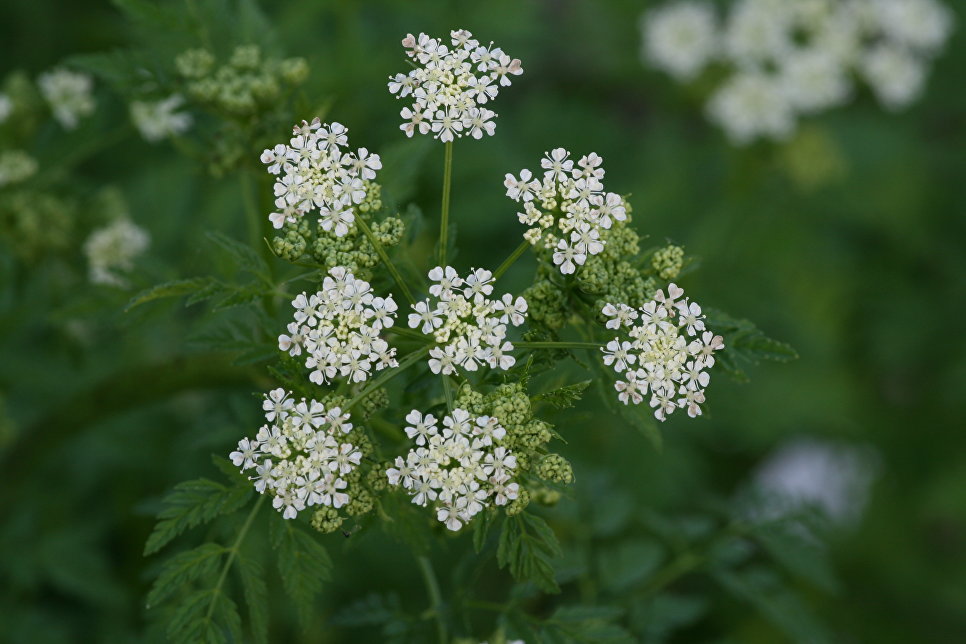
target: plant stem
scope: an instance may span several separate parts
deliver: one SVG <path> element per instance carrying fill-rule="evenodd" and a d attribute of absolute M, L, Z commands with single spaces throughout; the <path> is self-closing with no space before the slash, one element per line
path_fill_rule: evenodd
<path fill-rule="evenodd" d="M 241 178 L 241 190 L 243 203 L 251 246 L 254 248 L 259 248 L 263 245 L 258 241 L 263 238 L 260 220 L 253 194 L 252 180 L 247 170 L 243 169 L 240 174 Z"/>
<path fill-rule="evenodd" d="M 373 380 L 346 404 L 345 411 L 349 410 L 373 391 L 377 389 L 387 382 L 401 373 L 427 355 L 431 346 L 425 346 L 409 354 L 399 362 L 398 367 L 384 371 L 381 375 Z"/>
<path fill-rule="evenodd" d="M 228 557 L 223 567 L 218 580 L 213 590 L 211 599 L 206 616 L 206 620 L 210 621 L 212 615 L 215 607 L 216 597 L 221 591 L 228 573 L 249 530 L 258 511 L 266 498 L 266 495 L 260 495 L 258 499 L 253 506 L 229 551 Z"/>
<path fill-rule="evenodd" d="M 493 279 L 496 280 L 500 278 L 531 246 L 531 245 L 528 241 L 524 240 L 493 273 Z"/>
<path fill-rule="evenodd" d="M 448 226 L 451 190 L 452 166 L 452 156 L 453 142 L 449 141 L 445 143 L 444 160 L 444 170 L 440 229 L 439 252 L 439 265 L 443 267 L 447 266 L 447 248 L 449 239 Z"/>
<path fill-rule="evenodd" d="M 442 375 L 442 383 L 448 411 L 452 412 L 454 405 L 452 389 L 450 380 L 448 375 Z"/>
<path fill-rule="evenodd" d="M 690 551 L 686 551 L 678 556 L 655 574 L 645 588 L 641 591 L 644 596 L 652 596 L 669 584 L 690 572 L 696 568 L 705 561 L 705 558 Z"/>
<path fill-rule="evenodd" d="M 400 289 L 407 301 L 411 304 L 415 304 L 415 301 L 409 288 L 395 266 L 390 260 L 383 246 L 374 235 L 366 222 L 360 216 L 356 216 L 355 222 L 363 232 Z"/>
<path fill-rule="evenodd" d="M 588 342 L 560 342 L 546 341 L 530 342 L 522 341 L 513 343 L 515 348 L 530 349 L 595 349 L 600 348 L 604 345 L 598 343 Z"/>
<path fill-rule="evenodd" d="M 424 343 L 433 343 L 434 341 L 433 337 L 411 329 L 398 327 L 395 325 L 384 330 L 387 332 L 395 334 L 407 338 L 421 341 Z"/>
<path fill-rule="evenodd" d="M 424 555 L 419 555 L 417 559 L 427 590 L 431 604 L 430 609 L 434 615 L 436 621 L 438 637 L 440 644 L 447 644 L 448 639 L 446 626 L 442 612 L 443 602 L 439 586 L 430 560 Z"/>

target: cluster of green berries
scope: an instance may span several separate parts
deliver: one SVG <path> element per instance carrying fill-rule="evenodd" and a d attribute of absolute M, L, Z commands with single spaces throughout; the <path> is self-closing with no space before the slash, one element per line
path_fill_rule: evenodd
<path fill-rule="evenodd" d="M 670 245 L 656 251 L 652 257 L 652 266 L 657 275 L 661 280 L 668 281 L 677 278 L 684 264 L 684 250 L 682 246 Z"/>

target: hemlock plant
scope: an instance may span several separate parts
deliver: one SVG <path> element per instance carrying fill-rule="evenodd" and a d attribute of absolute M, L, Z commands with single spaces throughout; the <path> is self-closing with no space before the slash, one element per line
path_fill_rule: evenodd
<path fill-rule="evenodd" d="M 316 533 L 342 532 L 347 538 L 378 527 L 413 544 L 430 539 L 472 539 L 477 552 L 497 538 L 496 565 L 546 593 L 559 590 L 552 563 L 561 547 L 538 507 L 555 504 L 576 482 L 571 463 L 554 449 L 568 437 L 566 414 L 596 380 L 604 401 L 631 426 L 659 443 L 657 424 L 677 410 L 701 416 L 713 370 L 740 374 L 739 362 L 795 357 L 791 348 L 764 337 L 752 324 L 704 310 L 678 286 L 690 261 L 681 247 L 671 245 L 642 252 L 627 197 L 604 189 L 603 159 L 592 151 L 575 159 L 566 148 L 553 147 L 541 161 L 541 177 L 528 170 L 507 174 L 502 190 L 518 207 L 504 213 L 527 227 L 520 246 L 492 259 L 492 265 L 461 271 L 449 262 L 452 149 L 457 138 L 494 136 L 496 114 L 486 106 L 523 70 L 519 60 L 459 29 L 448 40 L 409 35 L 402 41 L 413 70 L 390 78 L 389 92 L 412 103 L 401 110 L 404 134 L 438 139 L 444 146 L 444 179 L 436 257 L 429 263 L 409 254 L 406 219 L 381 202 L 381 157 L 364 147 L 351 150 L 346 126 L 317 118 L 296 124 L 289 139 L 264 150 L 259 157 L 274 181 L 268 218 L 273 235 L 260 250 L 220 236 L 214 238 L 255 281 L 238 286 L 205 277 L 164 284 L 133 297 L 132 306 L 170 295 L 251 304 L 265 333 L 278 339 L 268 374 L 273 383 L 261 400 L 265 423 L 242 432 L 236 448 L 215 460 L 229 480 L 224 484 L 202 479 L 181 483 L 165 501 L 145 553 L 155 553 L 186 530 L 228 514 L 246 512 L 226 533 L 228 546 L 212 540 L 168 559 L 150 593 L 149 605 L 170 604 L 169 636 L 173 641 L 232 641 L 267 638 L 266 581 L 248 540 L 254 526 L 268 524 L 284 587 L 305 615 L 332 563 Z M 431 598 L 430 614 L 442 643 L 460 627 L 443 611 L 438 582 L 425 549 L 412 545 Z M 177 59 L 182 75 L 192 80 L 189 96 L 207 95 L 200 79 L 211 74 L 214 61 L 194 50 Z M 502 277 L 530 249 L 538 264 L 529 286 L 517 294 L 496 289 Z M 259 252 L 266 250 L 302 272 L 280 283 Z M 236 573 L 251 616 L 244 627 L 230 589 Z M 592 372 L 591 380 L 548 384 L 550 373 L 570 374 L 581 369 Z M 408 275 L 419 264 L 429 279 L 419 284 Z M 518 633 L 499 626 L 496 639 Z M 258 516 L 270 504 L 278 516 Z"/>

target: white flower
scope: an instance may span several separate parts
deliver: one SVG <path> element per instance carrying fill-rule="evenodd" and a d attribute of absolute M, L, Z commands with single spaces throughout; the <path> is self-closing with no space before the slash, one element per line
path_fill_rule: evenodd
<path fill-rule="evenodd" d="M 385 471 L 390 485 L 401 487 L 411 496 L 414 504 L 424 506 L 432 503 L 437 519 L 453 532 L 460 529 L 492 502 L 504 506 L 519 495 L 519 485 L 512 480 L 517 468 L 516 456 L 501 444 L 507 433 L 496 417 L 470 415 L 465 409 L 457 408 L 442 419 L 443 431 L 438 431 L 435 418 L 413 409 L 407 416 L 406 434 L 417 444 L 404 457 L 397 457 L 393 466 Z"/>
<path fill-rule="evenodd" d="M 27 180 L 37 172 L 38 168 L 38 163 L 34 158 L 24 151 L 13 149 L 0 151 L 0 187 L 10 184 L 17 183 Z"/>
<path fill-rule="evenodd" d="M 881 45 L 867 52 L 861 61 L 861 72 L 872 88 L 880 102 L 889 110 L 899 110 L 910 104 L 921 94 L 925 81 L 925 73 L 924 64 L 918 59 L 900 48 L 887 45 Z"/>
<path fill-rule="evenodd" d="M 528 242 L 549 251 L 550 258 L 563 274 L 573 274 L 589 257 L 603 252 L 606 243 L 601 234 L 613 226 L 613 220 L 624 221 L 628 218 L 620 195 L 605 192 L 602 180 L 605 173 L 602 167 L 603 159 L 594 152 L 581 157 L 576 164 L 564 148 L 557 148 L 545 153 L 541 161 L 542 179 L 535 178 L 529 170 L 521 170 L 519 178 L 507 173 L 504 182 L 508 197 L 523 204 L 524 212 L 518 215 L 521 222 L 530 228 L 523 235 Z"/>
<path fill-rule="evenodd" d="M 266 394 L 263 406 L 268 424 L 260 428 L 254 440 L 243 438 L 229 457 L 241 471 L 254 470 L 255 475 L 250 477 L 257 493 L 273 495 L 273 505 L 285 519 L 293 519 L 309 506 L 324 505 L 337 509 L 349 503 L 348 482 L 341 477 L 348 475 L 361 463 L 362 452 L 350 443 L 341 441 L 341 437 L 352 428 L 347 416 L 338 408 L 327 410 L 319 401 L 302 399 L 296 404 L 285 389 L 277 389 Z"/>
<path fill-rule="evenodd" d="M 411 106 L 402 109 L 400 114 L 404 121 L 400 128 L 410 137 L 417 133 L 422 134 L 433 133 L 435 138 L 447 143 L 468 134 L 477 140 L 494 134 L 496 113 L 482 106 L 497 97 L 500 88 L 511 85 L 509 77 L 523 73 L 520 61 L 509 57 L 498 48 L 484 47 L 467 30 L 453 30 L 449 47 L 437 39 L 421 33 L 417 38 L 409 33 L 402 43 L 414 67 L 406 74 L 397 73 L 389 78 L 388 90 L 399 98 L 413 99 Z"/>
<path fill-rule="evenodd" d="M 706 370 L 714 365 L 713 353 L 725 347 L 721 338 L 706 330 L 700 306 L 684 297 L 684 290 L 671 283 L 666 292 L 658 290 L 654 299 L 640 308 L 640 316 L 631 316 L 628 306 L 608 304 L 603 308 L 604 315 L 608 317 L 607 328 L 627 328 L 628 339 L 614 338 L 602 349 L 603 363 L 625 377 L 615 383 L 619 401 L 625 404 L 641 404 L 650 393 L 649 404 L 654 410 L 655 417 L 662 421 L 676 409 L 685 409 L 691 418 L 700 415 L 710 377 Z M 703 331 L 701 337 L 688 341 L 688 336 L 694 336 Z"/>
<path fill-rule="evenodd" d="M 781 70 L 781 81 L 790 105 L 801 113 L 814 113 L 845 103 L 851 95 L 851 84 L 847 75 L 848 70 L 834 54 L 820 49 L 796 50 L 783 60 Z"/>
<path fill-rule="evenodd" d="M 51 109 L 54 116 L 66 130 L 74 129 L 78 125 L 80 118 L 90 115 L 95 110 L 95 102 L 92 95 L 93 82 L 91 77 L 85 74 L 73 72 L 63 68 L 58 68 L 40 75 L 37 81 L 38 88 Z"/>
<path fill-rule="evenodd" d="M 733 77 L 717 90 L 708 105 L 708 117 L 723 128 L 731 141 L 739 145 L 745 145 L 759 138 L 785 140 L 793 133 L 795 126 L 795 115 L 788 97 L 778 81 L 758 72 L 747 72 Z"/>
<path fill-rule="evenodd" d="M 437 299 L 432 303 L 428 300 L 415 303 L 408 317 L 409 328 L 419 328 L 422 333 L 433 336 L 436 345 L 430 349 L 428 364 L 434 374 L 452 375 L 458 367 L 468 371 L 476 371 L 483 363 L 492 368 L 507 370 L 515 364 L 515 359 L 507 353 L 513 350 L 513 344 L 506 341 L 507 323 L 518 326 L 524 322 L 528 306 L 524 298 L 505 294 L 498 300 L 489 298 L 493 290 L 491 272 L 484 269 L 471 270 L 465 280 L 451 267 L 433 267 L 428 276 L 434 283 L 428 291 Z"/>
<path fill-rule="evenodd" d="M 886 37 L 899 46 L 929 54 L 941 49 L 950 35 L 953 27 L 953 13 L 943 4 L 936 0 L 878 0 L 875 4 L 875 11 L 882 30 Z"/>
<path fill-rule="evenodd" d="M 153 102 L 137 101 L 131 103 L 130 110 L 132 120 L 144 139 L 150 142 L 157 142 L 167 137 L 182 134 L 191 127 L 193 120 L 190 114 L 184 113 L 177 113 L 176 110 L 184 104 L 184 98 L 176 94 L 162 100 Z"/>
<path fill-rule="evenodd" d="M 288 144 L 279 144 L 262 152 L 260 159 L 266 166 L 269 173 L 276 176 L 274 188 L 276 211 L 268 216 L 274 228 L 281 228 L 286 223 L 294 223 L 307 213 L 317 209 L 319 214 L 318 223 L 324 231 L 343 237 L 353 230 L 356 214 L 353 208 L 366 200 L 369 183 L 382 166 L 380 157 L 363 148 L 354 153 L 342 150 L 348 143 L 348 129 L 340 123 L 323 124 L 317 119 L 293 128 L 293 135 Z"/>
<path fill-rule="evenodd" d="M 704 2 L 684 1 L 647 11 L 642 18 L 641 26 L 643 34 L 644 55 L 658 68 L 666 71 L 674 77 L 685 81 L 693 79 L 700 73 L 716 54 L 718 45 L 714 9 Z"/>
<path fill-rule="evenodd" d="M 309 380 L 317 384 L 325 384 L 340 376 L 351 382 L 363 382 L 374 372 L 396 366 L 395 349 L 378 336 L 381 330 L 394 324 L 397 306 L 390 294 L 385 298 L 373 296 L 370 283 L 358 279 L 343 267 L 333 267 L 323 280 L 322 289 L 314 294 L 301 293 L 292 301 L 294 321 L 286 327 L 287 333 L 278 337 L 278 348 L 294 356 L 305 353 L 305 367 L 310 369 Z"/>
<path fill-rule="evenodd" d="M 110 224 L 93 232 L 84 243 L 84 251 L 89 263 L 89 276 L 92 283 L 119 286 L 124 286 L 128 283 L 121 273 L 129 271 L 133 268 L 133 260 L 147 249 L 150 243 L 150 236 L 146 231 L 125 218 L 119 218 Z"/>

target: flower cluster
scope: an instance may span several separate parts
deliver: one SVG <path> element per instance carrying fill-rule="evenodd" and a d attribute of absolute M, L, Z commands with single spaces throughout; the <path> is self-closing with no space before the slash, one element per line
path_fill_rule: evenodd
<path fill-rule="evenodd" d="M 532 244 L 551 251 L 553 262 L 563 274 L 573 274 L 578 266 L 584 264 L 589 256 L 600 254 L 604 250 L 603 232 L 611 227 L 614 220 L 623 221 L 627 216 L 621 195 L 605 192 L 602 180 L 606 171 L 601 167 L 603 159 L 595 153 L 583 156 L 575 164 L 567 150 L 557 148 L 545 154 L 540 164 L 544 171 L 542 179 L 537 180 L 529 169 L 521 170 L 519 178 L 506 173 L 504 184 L 507 189 L 507 196 L 524 206 L 524 211 L 517 214 L 520 222 L 530 227 L 523 237 Z"/>
<path fill-rule="evenodd" d="M 188 130 L 192 124 L 192 118 L 190 114 L 176 112 L 184 103 L 184 99 L 181 95 L 175 94 L 165 99 L 153 102 L 133 101 L 130 107 L 130 112 L 133 123 L 145 140 L 154 143 L 168 137 L 181 134 Z"/>
<path fill-rule="evenodd" d="M 323 231 L 342 237 L 354 228 L 355 215 L 354 208 L 366 200 L 368 187 L 382 165 L 379 155 L 370 153 L 365 147 L 354 153 L 342 151 L 348 143 L 348 129 L 340 123 L 322 124 L 317 117 L 310 123 L 304 121 L 293 129 L 293 135 L 288 145 L 280 144 L 262 152 L 261 161 L 267 165 L 268 172 L 277 177 L 274 189 L 276 211 L 268 216 L 275 229 L 281 229 L 285 223 L 296 222 L 315 207 L 320 215 L 318 222 Z"/>
<path fill-rule="evenodd" d="M 648 393 L 655 417 L 662 421 L 677 408 L 687 409 L 689 416 L 694 417 L 701 414 L 700 404 L 705 400 L 704 392 L 711 379 L 706 370 L 715 364 L 714 352 L 724 347 L 722 338 L 705 329 L 704 317 L 698 304 L 685 298 L 683 290 L 671 282 L 666 293 L 660 289 L 653 299 L 638 310 L 623 304 L 608 304 L 601 310 L 608 319 L 606 327 L 613 330 L 626 327 L 630 340 L 613 339 L 603 350 L 603 362 L 628 379 L 615 384 L 619 400 L 624 403 L 640 404 Z"/>
<path fill-rule="evenodd" d="M 126 218 L 118 218 L 110 224 L 93 232 L 84 243 L 84 252 L 88 259 L 90 279 L 92 283 L 119 286 L 126 286 L 126 281 L 121 272 L 133 269 L 133 260 L 147 248 L 150 242 L 149 234 Z"/>
<path fill-rule="evenodd" d="M 305 367 L 311 370 L 309 380 L 320 385 L 341 376 L 352 382 L 361 382 L 368 379 L 372 371 L 396 366 L 395 349 L 379 336 L 380 331 L 393 325 L 396 315 L 397 306 L 391 295 L 385 298 L 375 296 L 369 283 L 358 279 L 343 267 L 334 267 L 324 279 L 321 290 L 311 296 L 301 292 L 291 303 L 295 309 L 294 320 L 287 327 L 288 334 L 279 335 L 278 348 L 294 356 L 306 355 Z"/>
<path fill-rule="evenodd" d="M 279 388 L 265 395 L 263 406 L 267 423 L 260 428 L 254 440 L 243 438 L 229 456 L 234 465 L 243 471 L 254 470 L 253 480 L 256 492 L 273 494 L 273 505 L 287 519 L 294 519 L 304 508 L 318 505 L 339 509 L 350 502 L 346 478 L 361 463 L 362 453 L 354 444 L 342 441 L 352 430 L 349 414 L 336 407 L 327 410 L 321 402 L 303 399 L 296 403 L 284 389 Z"/>
<path fill-rule="evenodd" d="M 427 276 L 434 282 L 428 292 L 437 299 L 433 304 L 427 299 L 412 306 L 414 313 L 409 314 L 408 323 L 410 328 L 419 328 L 423 334 L 433 335 L 437 345 L 430 350 L 429 366 L 433 373 L 452 374 L 458 366 L 468 371 L 476 371 L 482 363 L 496 369 L 507 370 L 515 364 L 515 358 L 508 353 L 515 347 L 506 339 L 508 324 L 515 326 L 523 324 L 528 307 L 526 300 L 508 293 L 498 300 L 487 297 L 493 292 L 493 278 L 490 270 L 473 269 L 465 279 L 460 277 L 452 267 L 434 267 Z"/>
<path fill-rule="evenodd" d="M 95 109 L 95 102 L 92 95 L 93 82 L 90 76 L 62 68 L 58 68 L 40 75 L 37 84 L 42 95 L 49 105 L 57 121 L 66 129 L 74 129 L 78 124 L 80 118 L 90 115 Z"/>
<path fill-rule="evenodd" d="M 26 180 L 35 174 L 38 168 L 38 163 L 34 158 L 24 151 L 20 150 L 5 150 L 0 152 L 0 187 L 10 184 L 18 183 Z"/>
<path fill-rule="evenodd" d="M 922 93 L 928 61 L 942 49 L 952 29 L 952 13 L 938 0 L 814 0 L 807 2 L 787 2 L 783 0 L 735 0 L 721 26 L 710 3 L 687 0 L 649 11 L 643 16 L 644 56 L 649 63 L 684 82 L 695 79 L 711 62 L 721 62 L 733 72 L 713 94 L 707 106 L 709 119 L 721 126 L 735 144 L 747 144 L 759 138 L 782 140 L 794 133 L 798 116 L 816 113 L 845 103 L 853 96 L 852 76 L 865 79 L 886 109 L 897 110 L 913 102 Z"/>
<path fill-rule="evenodd" d="M 442 419 L 442 430 L 434 416 L 414 410 L 406 416 L 406 434 L 417 444 L 407 454 L 405 459 L 397 457 L 393 466 L 386 471 L 390 485 L 403 487 L 412 498 L 413 503 L 423 506 L 433 503 L 439 521 L 452 531 L 458 530 L 492 502 L 497 505 L 505 505 L 518 497 L 519 485 L 512 481 L 517 469 L 516 457 L 502 444 L 507 432 L 496 417 L 471 415 L 466 409 L 457 408 Z"/>
<path fill-rule="evenodd" d="M 453 30 L 451 34 L 451 47 L 421 32 L 418 38 L 409 33 L 402 43 L 408 57 L 419 65 L 407 74 L 400 73 L 390 78 L 388 85 L 390 92 L 399 98 L 412 97 L 412 107 L 403 108 L 400 114 L 404 121 L 400 128 L 410 137 L 417 133 L 426 134 L 432 132 L 435 138 L 445 142 L 467 135 L 477 139 L 494 134 L 496 114 L 484 105 L 497 97 L 500 88 L 511 85 L 510 76 L 523 74 L 520 60 L 511 58 L 492 43 L 484 47 L 466 30 Z"/>

